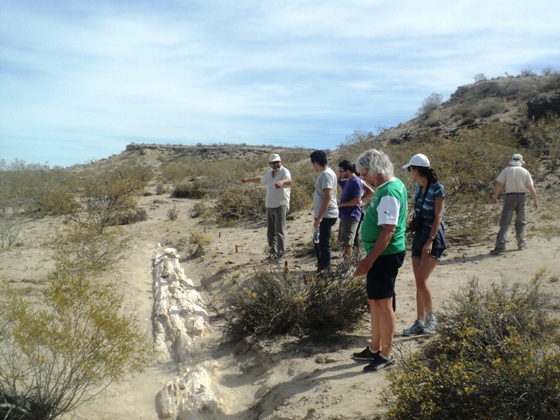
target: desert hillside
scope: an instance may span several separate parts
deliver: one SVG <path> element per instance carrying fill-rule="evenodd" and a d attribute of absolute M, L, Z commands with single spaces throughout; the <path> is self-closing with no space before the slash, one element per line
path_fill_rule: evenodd
<path fill-rule="evenodd" d="M 369 342 L 369 318 L 367 313 L 355 328 L 323 341 L 289 336 L 271 337 L 250 337 L 235 343 L 225 339 L 225 323 L 207 303 L 223 301 L 258 270 L 288 271 L 301 282 L 315 271 L 315 259 L 311 250 L 312 224 L 309 189 L 316 177 L 308 161 L 309 149 L 237 145 L 167 145 L 131 144 L 121 153 L 96 162 L 63 169 L 69 176 L 86 179 L 92 174 L 99 177 L 117 167 L 149 168 L 149 179 L 134 201 L 142 220 L 115 226 L 118 235 L 129 238 L 117 267 L 103 274 L 105 280 L 116 281 L 125 296 L 123 312 L 134 317 L 138 330 L 155 337 L 155 307 L 160 304 L 155 285 L 165 280 L 155 263 L 165 248 L 176 249 L 178 266 L 173 268 L 179 284 L 201 300 L 193 302 L 204 314 L 179 361 L 173 347 L 159 351 L 143 372 L 111 387 L 64 418 L 109 420 L 177 418 L 182 394 L 194 399 L 212 395 L 212 403 L 193 418 L 244 419 L 367 419 L 382 415 L 386 409 L 380 406 L 380 392 L 387 387 L 386 373 L 363 374 L 362 365 L 350 359 L 352 352 L 360 350 Z M 536 140 L 544 128 L 536 123 L 560 116 L 560 75 L 486 79 L 458 89 L 450 99 L 423 110 L 417 118 L 377 134 L 356 132 L 329 154 L 332 167 L 341 159 L 353 159 L 369 147 L 383 147 L 395 162 L 396 174 L 413 187 L 400 167 L 414 153 L 426 150 L 449 193 L 449 248 L 430 279 L 437 311 L 474 277 L 484 286 L 503 282 L 528 284 L 539 278 L 542 292 L 551 297 L 550 313 L 560 318 L 560 220 L 556 211 L 560 194 L 557 165 L 560 131 L 553 132 L 540 143 Z M 245 216 L 235 220 L 222 218 L 222 204 L 234 197 L 248 197 L 255 208 L 262 206 L 265 191 L 256 186 L 242 188 L 240 176 L 257 176 L 266 170 L 266 157 L 272 152 L 281 154 L 285 166 L 295 175 L 294 200 L 298 200 L 288 220 L 288 252 L 285 266 L 264 266 L 261 261 L 266 255 L 266 229 L 262 215 Z M 44 214 L 37 208 L 25 216 L 14 241 L 0 250 L 0 286 L 15 287 L 31 297 L 46 286 L 47 276 L 53 269 L 58 240 L 70 223 L 66 214 Z M 522 152 L 535 179 L 540 203 L 539 211 L 528 211 L 527 249 L 518 252 L 515 247 L 497 256 L 490 255 L 498 228 L 499 209 L 489 205 L 494 178 L 513 152 Z M 400 332 L 415 320 L 415 287 L 409 254 L 397 279 L 397 333 L 395 340 L 398 357 L 404 357 L 430 340 L 430 336 L 405 337 Z M 162 410 L 161 391 L 172 389 L 177 390 L 177 406 Z M 190 383 L 185 378 L 197 369 L 208 377 Z M 333 251 L 334 267 L 342 261 L 340 250 Z M 78 196 L 86 187 L 72 191 Z M 468 163 L 466 156 L 478 156 Z"/>

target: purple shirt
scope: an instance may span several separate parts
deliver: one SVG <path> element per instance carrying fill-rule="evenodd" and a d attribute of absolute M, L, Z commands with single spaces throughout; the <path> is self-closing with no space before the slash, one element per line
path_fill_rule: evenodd
<path fill-rule="evenodd" d="M 363 185 L 362 180 L 358 177 L 351 179 L 340 179 L 339 184 L 343 188 L 340 203 L 344 203 L 350 201 L 356 197 L 362 197 L 363 193 Z M 361 208 L 358 204 L 350 207 L 348 206 L 339 207 L 339 218 L 342 220 L 346 220 L 353 218 L 359 221 L 361 217 Z"/>

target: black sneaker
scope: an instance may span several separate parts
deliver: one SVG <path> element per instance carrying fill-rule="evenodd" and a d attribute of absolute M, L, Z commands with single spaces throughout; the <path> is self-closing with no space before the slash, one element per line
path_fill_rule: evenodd
<path fill-rule="evenodd" d="M 352 358 L 356 360 L 371 361 L 375 360 L 378 356 L 380 353 L 379 351 L 373 352 L 370 350 L 369 346 L 362 351 L 357 353 L 353 353 Z"/>
<path fill-rule="evenodd" d="M 363 368 L 364 373 L 365 372 L 373 372 L 382 370 L 387 368 L 394 364 L 395 364 L 394 358 L 390 356 L 389 357 L 388 359 L 383 356 L 380 353 L 371 363 Z"/>

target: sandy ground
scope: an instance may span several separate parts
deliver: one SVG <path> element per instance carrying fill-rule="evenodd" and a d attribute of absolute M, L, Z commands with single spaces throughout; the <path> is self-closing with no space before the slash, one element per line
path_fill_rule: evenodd
<path fill-rule="evenodd" d="M 387 384 L 384 372 L 366 374 L 362 372 L 363 364 L 350 360 L 351 352 L 363 350 L 369 340 L 369 320 L 365 314 L 363 322 L 353 331 L 332 342 L 319 344 L 287 338 L 265 341 L 245 352 L 234 351 L 234 347 L 224 343 L 220 321 L 213 319 L 203 336 L 196 339 L 197 350 L 195 356 L 197 363 L 211 363 L 216 367 L 212 372 L 224 419 L 353 419 L 370 418 L 383 411 L 378 406 L 380 392 Z M 264 225 L 230 228 L 206 227 L 206 234 L 213 239 L 202 257 L 192 257 L 186 243 L 191 231 L 204 231 L 203 221 L 188 215 L 195 202 L 187 200 L 175 200 L 165 196 L 151 196 L 140 199 L 148 214 L 148 221 L 122 228 L 134 238 L 118 273 L 110 273 L 121 283 L 126 296 L 124 311 L 136 315 L 139 327 L 150 333 L 152 306 L 151 258 L 158 243 L 178 248 L 185 273 L 199 289 L 211 295 L 222 294 L 247 274 L 253 271 L 263 257 L 266 242 Z M 485 245 L 451 247 L 430 279 L 436 308 L 474 276 L 483 284 L 499 282 L 504 278 L 511 282 L 528 282 L 540 269 L 546 272 L 542 290 L 560 301 L 560 241 L 556 235 L 547 240 L 536 227 L 539 215 L 531 212 L 529 216 L 528 250 L 509 251 L 497 256 L 489 255 L 495 233 L 491 232 Z M 172 361 L 159 360 L 146 367 L 144 372 L 122 383 L 113 385 L 102 395 L 64 418 L 107 420 L 120 419 L 156 419 L 155 396 L 176 374 L 177 370 Z M 62 219 L 49 219 L 26 224 L 18 239 L 20 244 L 0 253 L 0 281 L 36 288 L 52 267 L 50 244 Z M 397 333 L 395 343 L 405 349 L 415 348 L 430 338 L 424 336 L 405 338 L 399 333 L 415 320 L 415 289 L 410 258 L 408 256 L 397 280 Z M 291 270 L 313 271 L 314 259 L 303 251 L 310 243 L 312 232 L 312 217 L 309 212 L 294 214 L 288 223 L 289 237 L 288 263 Z M 174 205 L 178 213 L 177 221 L 168 221 L 167 213 Z M 333 264 L 338 261 L 339 254 L 334 254 Z"/>

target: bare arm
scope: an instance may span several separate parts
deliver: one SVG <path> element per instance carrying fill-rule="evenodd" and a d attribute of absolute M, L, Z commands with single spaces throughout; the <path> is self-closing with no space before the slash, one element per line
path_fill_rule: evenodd
<path fill-rule="evenodd" d="M 443 218 L 444 201 L 444 197 L 440 197 L 442 198 L 437 199 L 435 203 L 435 219 L 431 228 L 429 236 L 430 236 L 427 240 L 423 248 L 422 258 L 428 258 L 431 253 L 433 245 L 433 240 L 430 238 L 434 238 L 437 234 L 440 225 L 441 225 Z"/>
<path fill-rule="evenodd" d="M 492 204 L 496 206 L 497 202 L 498 197 L 502 190 L 504 186 L 504 183 L 497 182 L 495 189 L 494 195 L 492 200 Z"/>
<path fill-rule="evenodd" d="M 323 196 L 321 208 L 319 212 L 318 218 L 314 220 L 314 226 L 315 228 L 319 227 L 320 224 L 322 219 L 327 211 L 330 201 L 332 197 L 332 189 L 328 188 L 323 190 L 324 193 Z"/>
<path fill-rule="evenodd" d="M 532 186 L 528 188 L 529 190 L 529 192 L 533 200 L 533 209 L 536 210 L 538 209 L 538 202 L 537 197 L 536 190 L 534 186 Z"/>
<path fill-rule="evenodd" d="M 241 181 L 243 183 L 255 183 L 259 184 L 261 179 L 262 178 L 242 178 Z"/>
<path fill-rule="evenodd" d="M 291 185 L 292 180 L 290 179 L 292 178 L 285 178 L 281 180 L 280 180 L 275 183 L 275 188 L 278 189 L 282 187 L 284 185 Z"/>
<path fill-rule="evenodd" d="M 374 189 L 370 187 L 367 183 L 363 182 L 363 186 L 364 192 L 362 196 L 362 200 L 368 199 L 373 197 L 375 193 Z"/>

